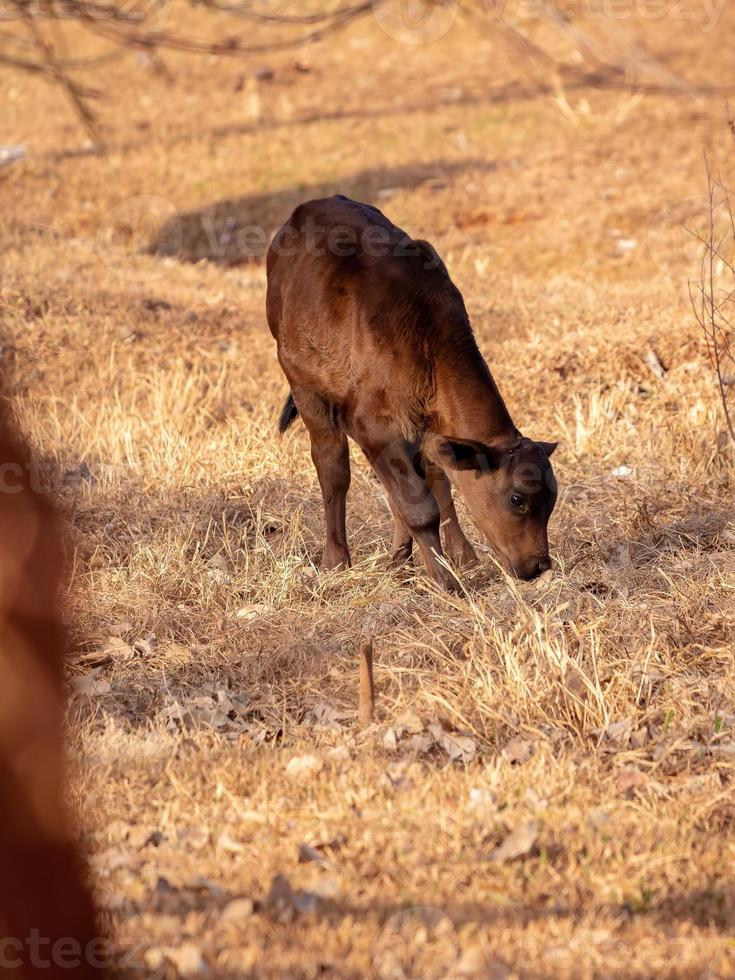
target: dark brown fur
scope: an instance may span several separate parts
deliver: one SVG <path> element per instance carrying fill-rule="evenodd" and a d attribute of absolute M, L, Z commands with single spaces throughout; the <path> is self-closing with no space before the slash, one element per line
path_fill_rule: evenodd
<path fill-rule="evenodd" d="M 302 204 L 275 236 L 268 254 L 267 317 L 291 391 L 278 426 L 283 432 L 299 413 L 310 433 L 313 458 L 324 497 L 327 537 L 323 566 L 333 568 L 350 563 L 345 526 L 345 503 L 350 481 L 348 434 L 361 447 L 384 485 L 396 522 L 393 550 L 396 562 L 408 559 L 415 539 L 432 578 L 447 589 L 456 583 L 441 561 L 440 524 L 444 529 L 446 552 L 457 563 L 474 560 L 474 551 L 459 527 L 448 476 L 464 496 L 477 525 L 506 564 L 517 576 L 530 579 L 550 566 L 546 528 L 557 495 L 549 457 L 555 445 L 525 440 L 514 424 L 475 341 L 462 298 L 431 244 L 412 239 L 373 207 L 339 196 Z"/>

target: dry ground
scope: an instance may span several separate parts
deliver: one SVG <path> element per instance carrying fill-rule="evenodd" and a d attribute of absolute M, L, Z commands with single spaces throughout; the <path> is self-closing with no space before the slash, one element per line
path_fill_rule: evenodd
<path fill-rule="evenodd" d="M 656 91 L 576 87 L 556 96 L 546 81 L 523 76 L 487 42 L 457 26 L 442 42 L 412 47 L 392 41 L 370 21 L 333 42 L 269 60 L 274 77 L 252 83 L 248 64 L 164 55 L 165 68 L 132 54 L 94 78 L 108 94 L 100 109 L 107 153 L 93 154 L 59 92 L 19 76 L 0 74 L 4 142 L 28 142 L 29 161 L 0 173 L 3 350 L 12 400 L 38 456 L 39 481 L 53 487 L 66 516 L 70 545 L 71 787 L 101 904 L 135 975 L 211 974 L 262 977 L 710 977 L 735 975 L 734 799 L 735 471 L 703 342 L 693 325 L 685 284 L 694 254 L 675 224 L 701 207 L 704 146 L 726 177 L 733 153 L 723 100 Z M 517 422 L 529 436 L 561 440 L 554 462 L 564 494 L 550 527 L 556 574 L 541 585 L 514 584 L 486 559 L 466 577 L 467 599 L 437 595 L 420 572 L 388 572 L 389 514 L 364 463 L 354 451 L 349 523 L 355 567 L 347 574 L 316 573 L 322 538 L 321 502 L 302 425 L 278 441 L 274 423 L 286 392 L 264 319 L 263 263 L 238 263 L 228 218 L 271 230 L 297 200 L 333 190 L 372 200 L 407 229 L 435 240 L 466 300 L 481 344 Z M 728 10 L 713 34 L 673 20 L 636 26 L 670 69 L 702 82 L 726 79 L 735 35 L 735 16 Z M 358 639 L 367 633 L 376 640 L 378 723 L 364 732 L 355 726 Z M 149 207 L 166 222 L 142 224 L 124 241 L 119 224 Z M 168 254 L 140 258 L 141 243 Z"/>

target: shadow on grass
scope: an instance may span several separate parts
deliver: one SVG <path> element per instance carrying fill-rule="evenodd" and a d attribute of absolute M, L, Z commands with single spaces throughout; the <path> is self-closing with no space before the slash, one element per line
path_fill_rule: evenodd
<path fill-rule="evenodd" d="M 204 259 L 220 265 L 233 266 L 263 260 L 272 235 L 289 216 L 295 207 L 304 201 L 339 193 L 381 206 L 382 201 L 398 190 L 424 187 L 430 190 L 440 190 L 465 171 L 491 172 L 499 168 L 500 163 L 477 158 L 457 162 L 438 159 L 422 164 L 408 164 L 396 167 L 369 168 L 339 179 L 218 201 L 204 208 L 175 215 L 163 224 L 148 250 L 150 254 L 166 256 L 185 262 L 196 262 Z"/>
<path fill-rule="evenodd" d="M 579 907 L 547 906 L 505 908 L 477 902 L 434 905 L 428 896 L 426 902 L 414 904 L 382 902 L 360 904 L 322 899 L 306 891 L 292 891 L 284 875 L 273 881 L 282 885 L 279 892 L 272 886 L 269 894 L 253 902 L 254 915 L 270 920 L 273 941 L 284 949 L 299 941 L 300 922 L 310 923 L 315 915 L 335 929 L 348 921 L 357 926 L 370 924 L 375 930 L 371 952 L 377 975 L 420 976 L 429 956 L 452 976 L 462 953 L 456 929 L 468 925 L 506 929 L 527 927 L 533 923 L 577 922 L 592 914 L 605 918 L 610 926 L 609 942 L 625 942 L 625 928 L 634 920 L 651 930 L 650 938 L 672 938 L 672 926 L 708 928 L 719 932 L 730 931 L 733 923 L 733 891 L 729 886 L 720 890 L 683 892 L 671 903 L 665 900 L 646 911 L 634 911 L 628 905 Z M 150 896 L 151 905 L 156 913 L 180 919 L 182 927 L 187 916 L 193 912 L 222 912 L 229 902 L 243 897 L 238 893 L 227 893 L 212 882 L 198 887 L 175 888 L 164 878 L 160 878 Z M 485 946 L 481 974 L 472 972 L 472 976 L 509 977 L 521 965 Z M 303 964 L 303 972 L 291 973 L 295 977 L 311 977 L 316 972 L 331 976 L 332 963 L 309 962 L 310 956 Z M 531 969 L 524 963 L 521 975 L 532 980 L 541 980 L 549 974 Z M 728 914 L 710 915 L 713 901 L 720 910 L 726 907 Z M 138 910 L 131 908 L 120 911 L 122 919 L 138 914 Z M 224 978 L 240 976 L 226 970 L 218 974 Z M 309 910 L 304 917 L 296 911 L 300 905 Z"/>

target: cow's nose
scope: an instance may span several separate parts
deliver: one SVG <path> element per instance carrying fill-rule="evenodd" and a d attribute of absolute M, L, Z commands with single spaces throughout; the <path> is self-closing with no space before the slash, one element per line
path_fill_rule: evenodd
<path fill-rule="evenodd" d="M 532 560 L 522 566 L 513 566 L 514 575 L 519 578 L 528 581 L 533 580 L 551 568 L 551 560 L 549 556 L 545 556 L 537 560 Z"/>

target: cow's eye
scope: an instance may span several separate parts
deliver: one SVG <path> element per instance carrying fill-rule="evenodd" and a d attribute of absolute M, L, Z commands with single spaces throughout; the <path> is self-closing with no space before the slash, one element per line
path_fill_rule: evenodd
<path fill-rule="evenodd" d="M 517 493 L 512 493 L 509 498 L 509 502 L 512 507 L 517 510 L 522 511 L 526 509 L 526 504 L 525 500 L 523 496 Z"/>

